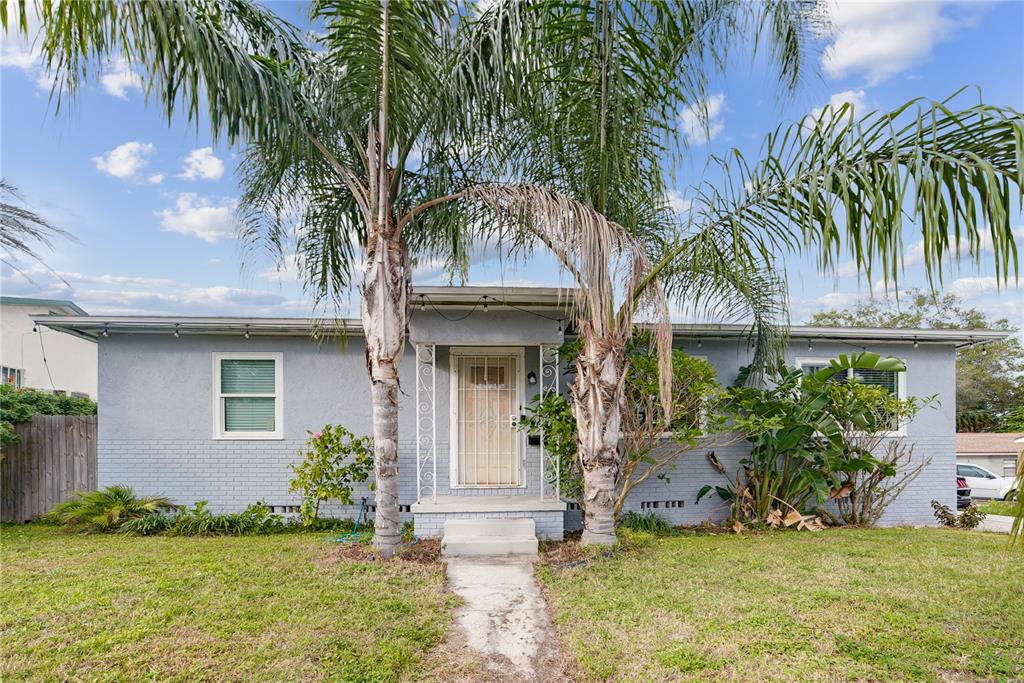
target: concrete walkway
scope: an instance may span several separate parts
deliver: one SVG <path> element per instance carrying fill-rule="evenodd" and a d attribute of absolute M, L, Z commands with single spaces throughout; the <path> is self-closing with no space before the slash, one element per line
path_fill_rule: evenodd
<path fill-rule="evenodd" d="M 977 529 L 981 531 L 989 531 L 1003 533 L 1009 533 L 1013 522 L 1013 517 L 1009 516 L 993 515 L 989 514 L 980 524 Z"/>
<path fill-rule="evenodd" d="M 469 649 L 483 660 L 485 666 L 503 680 L 521 680 L 525 681 L 548 680 L 548 674 L 558 669 L 557 662 L 559 655 L 556 638 L 552 630 L 544 598 L 535 580 L 531 558 L 506 557 L 454 557 L 447 560 L 447 575 L 451 590 L 466 601 L 457 614 L 457 621 Z"/>

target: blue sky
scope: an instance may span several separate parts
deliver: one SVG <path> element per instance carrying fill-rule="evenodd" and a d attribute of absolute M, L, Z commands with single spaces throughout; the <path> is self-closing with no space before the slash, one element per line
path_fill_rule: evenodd
<path fill-rule="evenodd" d="M 312 308 L 290 271 L 278 271 L 264 254 L 246 253 L 235 240 L 232 210 L 239 191 L 234 173 L 237 151 L 213 142 L 204 130 L 176 120 L 169 125 L 157 106 L 145 102 L 136 78 L 122 63 L 113 63 L 58 114 L 49 100 L 49 84 L 30 45 L 4 38 L 0 59 L 0 166 L 3 176 L 21 189 L 31 206 L 74 235 L 78 242 L 61 241 L 44 259 L 65 281 L 42 268 L 27 266 L 28 277 L 4 270 L 0 282 L 4 294 L 71 298 L 93 314 L 308 315 Z M 680 111 L 678 124 L 691 143 L 675 174 L 676 199 L 684 200 L 687 185 L 698 180 L 708 158 L 734 147 L 755 158 L 764 134 L 782 123 L 793 123 L 827 103 L 853 102 L 858 112 L 894 107 L 915 96 L 942 99 L 966 84 L 980 86 L 985 101 L 1024 110 L 1024 3 L 933 2 L 863 3 L 830 3 L 835 32 L 821 38 L 821 50 L 798 91 L 781 96 L 775 79 L 756 62 L 738 55 L 724 75 L 714 77 L 707 105 L 709 127 L 694 126 L 692 112 Z M 846 263 L 835 276 L 821 276 L 810 258 L 795 258 L 789 267 L 793 321 L 800 322 L 815 311 L 869 296 L 872 288 Z M 979 269 L 964 262 L 946 274 L 945 286 L 991 314 L 1024 326 L 1024 290 L 1013 286 L 997 292 L 989 253 Z M 473 264 L 468 284 L 570 284 L 543 255 L 515 265 L 486 250 Z M 903 287 L 925 285 L 918 240 L 907 225 Z M 444 284 L 445 274 L 427 263 L 416 272 L 416 284 Z M 302 22 L 294 3 L 272 5 L 287 19 Z M 1024 246 L 1024 218 L 1015 215 L 1018 243 Z"/>

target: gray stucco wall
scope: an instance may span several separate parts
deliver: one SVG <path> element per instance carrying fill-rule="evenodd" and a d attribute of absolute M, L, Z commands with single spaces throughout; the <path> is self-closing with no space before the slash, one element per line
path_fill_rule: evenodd
<path fill-rule="evenodd" d="M 291 469 L 310 431 L 332 422 L 363 434 L 371 433 L 371 408 L 361 337 L 350 337 L 344 347 L 337 341 L 317 343 L 303 337 L 217 336 L 125 335 L 113 333 L 99 340 L 99 485 L 130 484 L 139 493 L 163 493 L 184 504 L 206 499 L 215 510 L 234 510 L 259 500 L 275 506 L 298 505 L 298 496 L 288 493 Z M 955 361 L 953 347 L 923 345 L 917 350 L 908 345 L 871 345 L 871 350 L 904 358 L 908 362 L 907 389 L 909 396 L 939 395 L 941 406 L 923 411 L 906 431 L 918 457 L 930 456 L 933 462 L 890 509 L 885 524 L 927 524 L 933 521 L 929 502 L 936 498 L 951 506 L 955 503 L 954 406 Z M 214 440 L 212 353 L 234 351 L 282 352 L 283 356 L 283 439 L 255 441 Z M 628 508 L 654 511 L 675 523 L 691 523 L 725 514 L 717 499 L 707 498 L 696 506 L 693 502 L 701 485 L 722 481 L 699 450 L 683 455 L 664 481 L 652 478 L 633 493 Z M 399 370 L 404 391 L 400 413 L 400 502 L 404 505 L 415 503 L 415 358 L 410 347 Z M 438 494 L 445 495 L 448 491 L 449 415 L 448 346 L 437 346 Z M 694 355 L 705 355 L 718 369 L 721 383 L 732 383 L 739 367 L 748 361 L 747 345 L 733 341 L 705 341 L 699 350 L 692 341 L 681 340 Z M 459 490 L 462 495 L 537 495 L 539 449 L 524 446 L 527 484 L 524 488 Z M 815 342 L 812 353 L 803 342 L 791 348 L 790 362 L 801 356 L 828 357 L 857 350 L 845 345 Z M 717 450 L 718 457 L 732 470 L 746 449 L 743 443 Z M 493 311 L 485 321 L 491 334 L 506 335 L 517 321 L 511 317 L 506 325 Z M 537 371 L 538 351 L 532 344 L 525 349 L 525 372 Z M 336 508 L 327 512 L 351 517 L 355 511 Z M 524 402 L 528 402 L 537 387 L 525 386 Z M 364 488 L 358 495 L 373 496 Z"/>

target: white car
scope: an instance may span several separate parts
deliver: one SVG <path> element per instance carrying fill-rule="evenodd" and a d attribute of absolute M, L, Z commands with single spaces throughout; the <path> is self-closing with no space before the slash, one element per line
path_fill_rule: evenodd
<path fill-rule="evenodd" d="M 1011 499 L 1015 491 L 1015 478 L 998 476 L 984 468 L 973 464 L 957 464 L 957 475 L 966 479 L 968 485 L 971 489 L 971 496 L 975 498 L 998 499 Z"/>

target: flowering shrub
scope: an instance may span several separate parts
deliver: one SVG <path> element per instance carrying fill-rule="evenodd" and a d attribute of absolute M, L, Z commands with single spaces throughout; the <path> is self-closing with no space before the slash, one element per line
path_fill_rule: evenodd
<path fill-rule="evenodd" d="M 372 440 L 368 437 L 359 437 L 340 425 L 327 424 L 321 431 L 310 432 L 306 450 L 298 453 L 304 458 L 300 464 L 291 466 L 296 476 L 292 481 L 290 491 L 302 491 L 303 500 L 300 511 L 305 525 L 311 525 L 317 519 L 320 503 L 325 500 L 336 500 L 345 505 L 352 505 L 352 487 L 354 483 L 367 481 L 373 466 Z"/>

